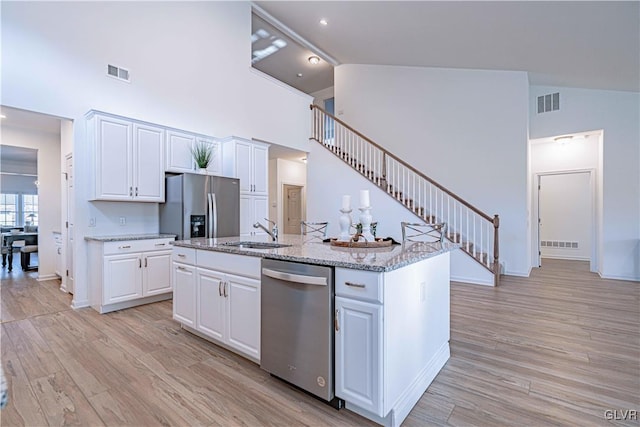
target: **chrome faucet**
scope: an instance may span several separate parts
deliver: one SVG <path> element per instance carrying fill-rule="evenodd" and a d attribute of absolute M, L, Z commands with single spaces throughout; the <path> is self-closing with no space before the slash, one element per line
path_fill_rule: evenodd
<path fill-rule="evenodd" d="M 263 225 L 261 223 L 257 222 L 252 226 L 255 228 L 259 228 L 263 229 L 266 233 L 270 235 L 273 240 L 273 241 L 277 241 L 278 237 L 278 228 L 276 223 L 266 218 L 264 219 L 269 223 L 273 224 L 271 231 Z"/>

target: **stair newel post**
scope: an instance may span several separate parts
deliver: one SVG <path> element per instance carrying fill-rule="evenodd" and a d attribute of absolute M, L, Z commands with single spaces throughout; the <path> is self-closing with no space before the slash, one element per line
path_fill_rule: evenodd
<path fill-rule="evenodd" d="M 499 255 L 499 222 L 500 224 L 499 216 L 496 214 L 493 219 L 494 233 L 494 254 L 493 258 L 494 258 L 493 264 L 494 280 L 494 285 L 497 286 L 499 285 L 500 272 Z"/>

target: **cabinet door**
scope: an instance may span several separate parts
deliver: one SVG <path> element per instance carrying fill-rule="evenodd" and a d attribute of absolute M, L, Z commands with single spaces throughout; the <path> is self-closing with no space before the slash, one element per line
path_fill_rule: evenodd
<path fill-rule="evenodd" d="M 236 141 L 235 146 L 235 176 L 240 179 L 240 192 L 250 192 L 253 190 L 252 155 L 252 144 L 240 141 Z"/>
<path fill-rule="evenodd" d="M 260 355 L 260 283 L 258 280 L 232 275 L 227 275 L 227 314 L 226 318 L 227 322 L 227 327 L 228 345 L 233 348 L 255 359 L 259 359 Z"/>
<path fill-rule="evenodd" d="M 196 143 L 203 143 L 208 144 L 211 148 L 211 160 L 205 172 L 209 175 L 215 175 L 217 176 L 222 175 L 222 161 L 220 143 L 210 138 L 205 138 L 199 137 L 196 139 Z"/>
<path fill-rule="evenodd" d="M 257 194 L 267 195 L 268 191 L 268 148 L 260 145 L 255 145 L 253 148 L 253 179 L 252 177 L 253 185 L 253 192 Z"/>
<path fill-rule="evenodd" d="M 335 306 L 337 318 L 335 336 L 335 395 L 362 408 L 382 416 L 382 365 L 380 357 L 382 353 L 382 335 L 381 318 L 382 306 L 378 305 L 339 297 L 335 297 Z"/>
<path fill-rule="evenodd" d="M 213 338 L 223 341 L 225 337 L 224 333 L 225 315 L 225 296 L 228 292 L 224 287 L 224 274 L 212 270 L 197 268 L 197 306 L 196 329 Z"/>
<path fill-rule="evenodd" d="M 164 251 L 158 251 L 148 252 L 143 254 L 143 295 L 148 296 L 170 292 L 172 291 L 171 280 L 171 249 Z"/>
<path fill-rule="evenodd" d="M 249 195 L 244 194 L 240 194 L 240 235 L 243 236 L 252 235 L 255 230 L 253 227 L 255 215 L 254 214 L 253 201 L 253 197 Z"/>
<path fill-rule="evenodd" d="M 95 198 L 101 200 L 130 200 L 133 194 L 131 169 L 132 161 L 132 122 L 104 116 L 97 116 L 95 141 L 97 145 L 95 150 L 96 160 L 96 187 Z"/>
<path fill-rule="evenodd" d="M 134 200 L 139 201 L 160 202 L 164 202 L 164 157 L 163 152 L 164 144 L 164 129 L 137 123 L 134 124 L 133 155 L 133 186 Z"/>
<path fill-rule="evenodd" d="M 166 170 L 174 172 L 194 172 L 194 164 L 193 157 L 191 153 L 191 147 L 193 146 L 195 139 L 194 135 L 183 133 L 172 130 L 166 130 Z"/>
<path fill-rule="evenodd" d="M 265 220 L 265 218 L 268 218 L 268 201 L 266 196 L 252 196 L 252 216 L 253 220 L 252 223 L 259 222 L 271 229 L 272 225 Z M 253 229 L 255 235 L 266 235 L 266 233 L 261 229 Z"/>
<path fill-rule="evenodd" d="M 103 304 L 109 304 L 138 298 L 142 297 L 142 271 L 141 256 L 138 252 L 133 254 L 109 255 L 104 257 Z"/>
<path fill-rule="evenodd" d="M 195 327 L 196 305 L 196 278 L 195 267 L 173 262 L 172 271 L 173 277 L 172 281 L 174 286 L 173 305 L 173 318 L 185 325 L 193 328 Z"/>

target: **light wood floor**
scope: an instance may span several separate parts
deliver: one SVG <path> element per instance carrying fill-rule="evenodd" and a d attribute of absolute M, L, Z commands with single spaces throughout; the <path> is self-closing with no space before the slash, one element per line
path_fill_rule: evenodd
<path fill-rule="evenodd" d="M 337 411 L 267 375 L 257 365 L 181 330 L 171 318 L 171 302 L 162 302 L 101 316 L 91 309 L 70 310 L 71 297 L 58 290 L 59 281 L 36 282 L 33 273 L 23 274 L 18 267 L 11 273 L 1 270 L 1 358 L 10 386 L 10 403 L 0 414 L 0 426 L 91 425 L 168 426 L 199 425 L 371 425 L 368 421 L 344 409 Z M 452 283 L 451 312 L 451 358 L 406 420 L 404 426 L 446 425 L 477 426 L 514 425 L 639 425 L 637 420 L 606 420 L 605 411 L 610 410 L 617 419 L 628 409 L 640 411 L 640 283 L 602 280 L 588 271 L 587 262 L 545 261 L 541 269 L 535 269 L 530 278 L 504 277 L 499 288 Z"/>

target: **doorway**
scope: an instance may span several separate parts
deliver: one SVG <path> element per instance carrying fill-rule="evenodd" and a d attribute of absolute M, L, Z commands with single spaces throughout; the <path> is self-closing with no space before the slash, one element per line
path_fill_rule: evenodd
<path fill-rule="evenodd" d="M 284 234 L 301 234 L 302 208 L 302 186 L 283 184 L 283 204 Z"/>
<path fill-rule="evenodd" d="M 74 185 L 73 154 L 68 154 L 65 158 L 65 174 L 66 178 L 65 183 L 66 205 L 66 220 L 65 224 L 67 229 L 65 251 L 66 257 L 65 262 L 65 271 L 60 273 L 66 276 L 63 279 L 63 283 L 67 292 L 73 294 L 75 293 L 74 276 L 74 268 L 73 257 L 75 245 L 74 236 L 75 189 Z"/>
<path fill-rule="evenodd" d="M 593 197 L 594 191 L 593 172 L 588 170 L 537 174 L 538 190 L 538 228 L 539 266 L 542 266 L 542 258 L 547 258 L 571 260 L 585 260 L 594 263 L 594 208 Z"/>

